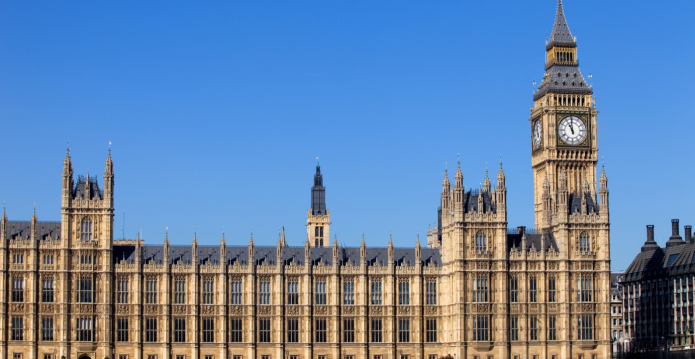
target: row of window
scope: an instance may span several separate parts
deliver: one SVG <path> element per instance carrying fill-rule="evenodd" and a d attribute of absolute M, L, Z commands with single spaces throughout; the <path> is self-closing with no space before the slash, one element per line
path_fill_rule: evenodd
<path fill-rule="evenodd" d="M 474 245 L 476 251 L 488 251 L 487 243 L 487 239 L 485 234 L 481 230 L 475 234 L 475 247 Z M 590 252 L 591 245 L 590 244 L 590 236 L 586 232 L 582 232 L 580 235 L 579 248 L 581 252 Z"/>

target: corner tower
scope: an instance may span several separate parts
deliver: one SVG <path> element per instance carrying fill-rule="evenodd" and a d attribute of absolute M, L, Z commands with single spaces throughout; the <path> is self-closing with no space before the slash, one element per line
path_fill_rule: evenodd
<path fill-rule="evenodd" d="M 311 207 L 307 214 L 307 236 L 310 246 L 317 247 L 329 247 L 329 228 L 330 224 L 329 211 L 326 207 L 325 196 L 325 190 L 319 164 L 317 164 L 314 179 L 314 184 L 311 190 Z"/>
<path fill-rule="evenodd" d="M 551 37 L 546 43 L 546 53 L 545 72 L 538 88 L 534 93 L 530 119 L 532 165 L 534 173 L 534 203 L 536 228 L 542 224 L 543 209 L 544 181 L 548 180 L 550 193 L 554 194 L 559 187 L 560 174 L 564 171 L 567 182 L 567 189 L 569 193 L 581 192 L 584 181 L 588 182 L 590 193 L 595 197 L 597 153 L 596 119 L 597 111 L 592 97 L 593 91 L 591 84 L 586 81 L 579 68 L 576 38 L 572 36 L 565 17 L 561 0 L 559 0 Z"/>

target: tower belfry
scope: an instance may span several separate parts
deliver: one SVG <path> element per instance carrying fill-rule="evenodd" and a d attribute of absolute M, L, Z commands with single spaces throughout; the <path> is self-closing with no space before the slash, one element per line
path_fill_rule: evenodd
<path fill-rule="evenodd" d="M 314 184 L 311 190 L 311 207 L 308 211 L 307 216 L 307 237 L 311 246 L 316 247 L 328 247 L 330 242 L 329 229 L 330 224 L 329 211 L 326 207 L 325 194 L 325 188 L 323 185 L 323 180 L 319 164 L 317 164 L 314 179 Z"/>

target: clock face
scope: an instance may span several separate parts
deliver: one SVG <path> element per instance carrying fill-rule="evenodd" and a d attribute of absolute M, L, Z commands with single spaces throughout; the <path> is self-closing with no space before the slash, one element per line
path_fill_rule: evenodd
<path fill-rule="evenodd" d="M 533 144 L 535 149 L 539 149 L 541 142 L 541 135 L 542 133 L 541 124 L 540 120 L 536 120 L 533 129 Z"/>
<path fill-rule="evenodd" d="M 583 121 L 579 118 L 575 116 L 567 116 L 561 120 L 558 126 L 558 133 L 563 142 L 570 145 L 577 145 L 581 143 L 586 137 L 587 131 L 586 126 Z"/>

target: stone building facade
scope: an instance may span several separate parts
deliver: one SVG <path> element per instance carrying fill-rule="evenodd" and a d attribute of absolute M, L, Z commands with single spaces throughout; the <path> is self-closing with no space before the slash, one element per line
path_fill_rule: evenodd
<path fill-rule="evenodd" d="M 529 120 L 531 153 L 535 184 L 535 227 L 508 230 L 506 181 L 501 162 L 494 187 L 486 174 L 480 189 L 464 189 L 460 163 L 451 184 L 447 173 L 443 180 L 437 224 L 427 233 L 427 246 L 423 248 L 418 237 L 413 248 L 395 248 L 390 238 L 386 247 L 368 247 L 363 237 L 360 247 L 340 247 L 335 238 L 330 242 L 330 219 L 321 172 L 317 166 L 307 224 L 307 237 L 303 247 L 289 246 L 282 231 L 275 247 L 256 246 L 252 238 L 242 246 L 227 245 L 223 235 L 219 245 L 201 246 L 194 235 L 192 246 L 171 246 L 166 235 L 162 245 L 145 244 L 143 239 L 115 240 L 113 235 L 114 175 L 111 154 L 107 157 L 102 189 L 94 176 L 79 177 L 75 184 L 69 151 L 63 164 L 61 221 L 39 222 L 35 214 L 29 222 L 9 221 L 4 211 L 0 224 L 0 357 L 18 359 L 101 359 L 105 357 L 121 359 L 433 359 L 440 357 L 478 359 L 593 359 L 610 357 L 610 251 L 607 177 L 602 172 L 596 189 L 596 111 L 590 86 L 578 70 L 575 39 L 571 36 L 559 1 L 552 37 L 546 44 L 545 76 L 534 96 Z"/>

